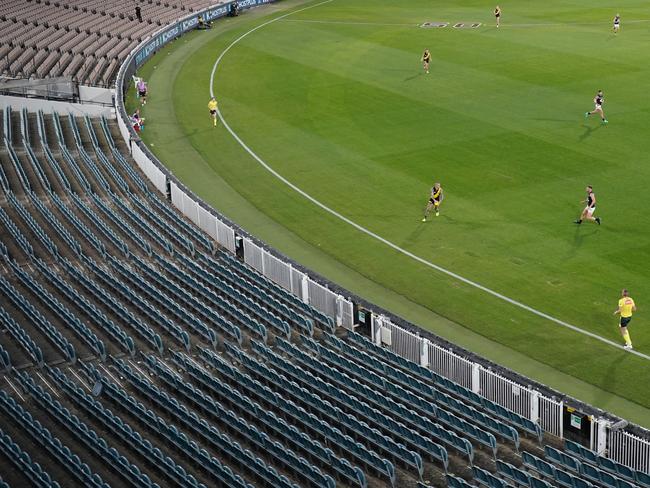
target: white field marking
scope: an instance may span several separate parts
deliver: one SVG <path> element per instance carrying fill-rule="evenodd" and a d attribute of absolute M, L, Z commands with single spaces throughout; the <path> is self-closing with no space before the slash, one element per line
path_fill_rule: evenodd
<path fill-rule="evenodd" d="M 58 397 L 59 397 L 59 395 L 54 389 L 38 371 L 36 373 L 39 377 L 52 392 Z"/>
<path fill-rule="evenodd" d="M 571 22 L 549 23 L 533 23 L 507 24 L 501 23 L 500 27 L 542 27 L 565 26 L 588 26 L 609 25 L 613 25 L 613 22 L 611 21 L 587 22 Z M 626 20 L 624 24 L 628 24 L 643 23 L 650 22 L 650 19 L 635 19 L 633 20 Z"/>
<path fill-rule="evenodd" d="M 382 23 L 358 21 L 339 21 L 327 20 L 305 19 L 283 19 L 282 22 L 301 23 L 330 24 L 369 26 L 384 26 L 421 27 L 421 23 L 416 24 L 410 23 Z M 601 21 L 597 22 L 571 22 L 549 23 L 502 23 L 499 27 L 512 27 L 516 28 L 541 27 L 568 26 L 586 26 L 611 25 L 613 21 Z M 637 19 L 633 20 L 626 20 L 624 24 L 629 24 L 650 22 L 650 19 Z M 485 26 L 490 27 L 491 25 L 487 23 L 480 23 Z M 474 22 L 464 22 L 470 24 L 480 22 L 476 21 Z"/>
<path fill-rule="evenodd" d="M 68 371 L 74 375 L 89 391 L 93 391 L 92 390 L 88 384 L 73 370 L 70 368 L 68 368 Z"/>
<path fill-rule="evenodd" d="M 410 23 L 381 23 L 373 22 L 351 21 L 344 21 L 322 20 L 298 19 L 283 19 L 283 22 L 304 23 L 329 24 L 351 25 L 374 26 L 397 26 L 414 27 L 418 27 L 422 24 Z"/>
<path fill-rule="evenodd" d="M 326 1 L 287 13 L 263 23 L 246 32 L 240 36 L 224 49 L 214 64 L 210 77 L 210 96 L 214 97 L 213 87 L 214 83 L 214 77 L 216 70 L 222 59 L 229 50 L 250 34 L 265 26 L 283 19 L 291 15 L 332 2 L 334 0 L 324 0 Z M 217 108 L 218 117 L 223 121 L 223 118 Z"/>
<path fill-rule="evenodd" d="M 5 375 L 5 379 L 10 386 L 19 397 L 22 400 L 20 401 L 25 401 L 24 397 L 23 397 L 19 391 L 7 377 Z"/>
<path fill-rule="evenodd" d="M 611 340 L 554 317 L 500 293 L 422 258 L 404 249 L 355 222 L 327 206 L 285 178 L 258 156 L 238 135 L 228 124 L 219 109 L 217 109 L 218 116 L 227 130 L 245 151 L 265 169 L 282 182 L 315 205 L 353 227 L 359 231 L 373 238 L 400 253 L 426 266 L 495 297 L 505 302 L 520 308 L 556 324 L 592 338 L 619 349 L 624 350 L 623 346 Z M 219 65 L 225 54 L 241 40 L 250 34 L 263 27 L 298 12 L 331 2 L 333 0 L 327 0 L 318 4 L 295 11 L 273 19 L 257 26 L 243 34 L 226 47 L 214 63 L 210 78 L 210 97 L 214 96 L 214 76 Z M 650 361 L 650 356 L 634 350 L 627 352 Z"/>
<path fill-rule="evenodd" d="M 108 369 L 104 367 L 101 363 L 99 363 L 99 367 L 103 369 L 115 382 L 123 388 L 124 388 L 122 384 L 118 381 L 118 379 L 113 376 Z"/>

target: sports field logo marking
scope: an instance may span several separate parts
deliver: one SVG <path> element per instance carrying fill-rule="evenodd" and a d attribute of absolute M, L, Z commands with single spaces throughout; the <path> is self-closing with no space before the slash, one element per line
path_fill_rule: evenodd
<path fill-rule="evenodd" d="M 218 108 L 217 113 L 224 126 L 237 142 L 250 156 L 275 177 L 315 205 L 361 232 L 373 238 L 400 253 L 430 268 L 499 299 L 549 321 L 619 349 L 624 350 L 623 346 L 611 340 L 564 321 L 509 297 L 416 255 L 373 232 L 334 210 L 318 200 L 285 178 L 262 159 L 250 148 L 228 124 Z M 325 1 L 284 14 L 263 23 L 251 29 L 238 37 L 223 50 L 215 62 L 211 72 L 209 89 L 210 97 L 214 97 L 214 79 L 216 71 L 224 56 L 243 39 L 254 32 L 268 25 L 286 18 L 291 15 L 326 4 L 330 3 L 334 0 L 325 0 Z M 628 353 L 644 359 L 650 360 L 650 356 L 631 349 Z"/>
<path fill-rule="evenodd" d="M 480 27 L 483 24 L 475 22 L 473 23 L 468 23 L 460 22 L 453 25 L 453 28 L 460 29 L 472 29 Z"/>
<path fill-rule="evenodd" d="M 419 26 L 422 28 L 443 28 L 447 27 L 450 23 L 442 22 L 425 22 Z"/>

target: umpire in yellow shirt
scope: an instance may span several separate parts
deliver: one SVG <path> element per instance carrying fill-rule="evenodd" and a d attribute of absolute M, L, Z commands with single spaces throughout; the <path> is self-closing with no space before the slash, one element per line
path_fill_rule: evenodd
<path fill-rule="evenodd" d="M 211 98 L 208 103 L 208 107 L 210 115 L 213 121 L 213 126 L 216 127 L 217 123 L 217 107 L 218 105 L 216 100 L 215 97 L 211 97 Z"/>
<path fill-rule="evenodd" d="M 631 321 L 632 315 L 636 310 L 636 306 L 634 300 L 630 297 L 627 289 L 623 289 L 621 298 L 618 302 L 618 307 L 613 315 L 620 314 L 620 322 L 619 322 L 621 334 L 625 341 L 624 349 L 630 350 L 633 348 L 629 333 L 627 329 L 629 322 Z"/>

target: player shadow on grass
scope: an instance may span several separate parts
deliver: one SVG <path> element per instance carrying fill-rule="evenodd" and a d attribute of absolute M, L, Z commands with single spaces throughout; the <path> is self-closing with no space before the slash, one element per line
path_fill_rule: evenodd
<path fill-rule="evenodd" d="M 580 135 L 579 140 L 579 142 L 583 142 L 586 139 L 591 136 L 593 132 L 601 128 L 602 126 L 603 125 L 594 126 L 590 126 L 582 123 L 582 127 L 586 130 Z"/>
<path fill-rule="evenodd" d="M 629 373 L 629 367 L 623 364 L 632 357 L 628 352 L 620 350 L 620 355 L 613 360 L 607 365 L 602 362 L 599 363 L 599 367 L 604 370 L 604 374 L 602 378 L 602 386 L 596 390 L 596 394 L 593 403 L 601 405 L 603 404 L 607 404 L 612 398 L 617 396 L 611 392 L 620 380 L 619 375 L 623 373 Z"/>
<path fill-rule="evenodd" d="M 571 249 L 566 258 L 567 259 L 573 258 L 584 242 L 585 238 L 590 237 L 598 232 L 598 229 L 595 227 L 588 231 L 585 231 L 584 225 L 591 225 L 589 224 L 578 225 L 572 224 L 575 225 L 575 231 L 573 243 Z"/>
<path fill-rule="evenodd" d="M 555 122 L 573 122 L 576 120 L 573 118 L 532 118 L 532 120 L 540 121 Z"/>
<path fill-rule="evenodd" d="M 405 82 L 413 80 L 421 76 L 423 76 L 423 73 L 421 72 L 418 73 L 413 75 L 405 78 L 403 81 Z"/>

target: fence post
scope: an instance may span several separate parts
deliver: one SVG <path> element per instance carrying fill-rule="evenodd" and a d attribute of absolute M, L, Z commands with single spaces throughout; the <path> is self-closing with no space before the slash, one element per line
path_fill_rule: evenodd
<path fill-rule="evenodd" d="M 336 299 L 336 322 L 337 326 L 341 326 L 343 322 L 342 317 L 343 297 L 339 294 Z"/>
<path fill-rule="evenodd" d="M 307 276 L 303 274 L 301 286 L 302 286 L 302 298 L 303 302 L 309 304 L 309 281 Z"/>
<path fill-rule="evenodd" d="M 429 367 L 429 341 L 423 338 L 419 338 L 420 348 L 420 365 L 427 368 Z"/>
<path fill-rule="evenodd" d="M 591 440 L 591 449 L 598 453 L 598 455 L 605 455 L 607 447 L 607 430 L 610 424 L 608 420 L 601 418 L 595 419 L 596 427 L 594 434 L 596 438 Z"/>
<path fill-rule="evenodd" d="M 381 338 L 382 336 L 382 330 L 381 332 L 383 320 L 381 316 L 372 315 L 372 323 L 374 327 L 373 335 L 372 339 L 375 345 L 381 346 L 382 342 Z"/>
<path fill-rule="evenodd" d="M 537 423 L 539 422 L 540 412 L 540 395 L 539 391 L 535 390 L 530 390 L 530 420 Z"/>
<path fill-rule="evenodd" d="M 471 382 L 472 388 L 471 388 L 474 393 L 479 393 L 479 395 L 481 390 L 480 383 L 480 371 L 481 367 L 480 364 L 476 363 L 472 363 L 472 378 Z"/>

